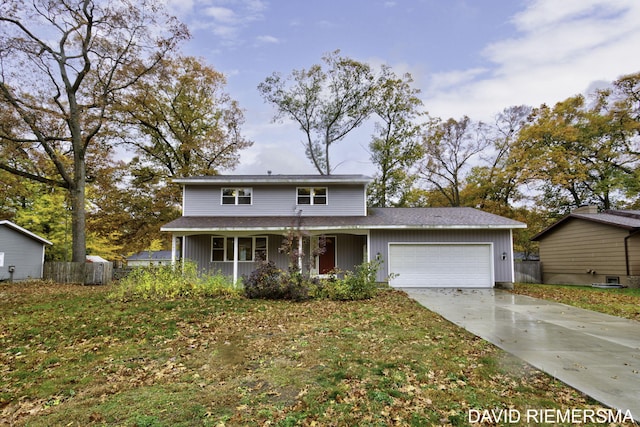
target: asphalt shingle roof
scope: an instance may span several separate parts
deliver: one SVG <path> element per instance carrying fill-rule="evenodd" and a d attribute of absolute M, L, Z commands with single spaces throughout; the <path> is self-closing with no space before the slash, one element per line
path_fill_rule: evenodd
<path fill-rule="evenodd" d="M 603 224 L 625 229 L 632 231 L 633 230 L 640 229 L 640 211 L 634 210 L 609 210 L 599 213 L 571 213 L 549 227 L 534 236 L 531 240 L 538 240 L 548 233 L 554 230 L 561 225 L 572 219 L 579 219 Z"/>
<path fill-rule="evenodd" d="M 572 217 L 586 219 L 586 220 L 608 224 L 625 228 L 640 228 L 640 218 L 629 217 L 617 214 L 608 213 L 604 212 L 605 213 L 585 214 L 581 214 L 577 213 L 572 215 Z"/>
<path fill-rule="evenodd" d="M 367 216 L 304 216 L 300 218 L 302 229 L 383 229 L 387 228 L 396 229 L 456 229 L 475 228 L 479 229 L 494 228 L 500 229 L 523 228 L 527 226 L 520 222 L 471 208 L 370 208 Z M 212 217 L 184 216 L 161 227 L 163 231 L 196 231 L 219 230 L 269 230 L 284 229 L 297 226 L 297 218 L 289 216 Z"/>

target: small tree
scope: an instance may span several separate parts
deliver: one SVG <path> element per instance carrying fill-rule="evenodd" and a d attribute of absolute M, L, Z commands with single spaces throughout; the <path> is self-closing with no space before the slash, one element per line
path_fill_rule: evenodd
<path fill-rule="evenodd" d="M 279 248 L 279 252 L 286 254 L 288 259 L 288 271 L 291 276 L 299 276 L 309 278 L 310 273 L 315 265 L 317 257 L 326 252 L 326 236 L 322 235 L 318 237 L 318 244 L 311 246 L 311 236 L 302 230 L 302 219 L 301 212 L 298 212 L 294 224 L 290 227 Z M 307 242 L 310 244 L 310 252 L 306 269 L 300 264 L 301 260 L 305 258 L 304 247 Z"/>

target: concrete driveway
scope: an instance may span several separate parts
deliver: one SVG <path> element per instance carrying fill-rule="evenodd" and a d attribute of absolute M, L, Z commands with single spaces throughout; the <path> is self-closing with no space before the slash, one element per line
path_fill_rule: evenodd
<path fill-rule="evenodd" d="M 624 319 L 617 317 L 495 289 L 428 289 L 402 288 L 408 295 L 430 310 L 439 314 L 453 323 L 490 342 L 609 407 L 630 412 L 636 421 L 640 421 L 640 322 Z"/>

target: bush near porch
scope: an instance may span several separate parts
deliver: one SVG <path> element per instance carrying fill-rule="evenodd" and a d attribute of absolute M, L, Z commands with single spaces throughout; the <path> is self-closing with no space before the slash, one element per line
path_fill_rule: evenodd
<path fill-rule="evenodd" d="M 312 298 L 327 299 L 339 301 L 351 301 L 368 299 L 374 297 L 379 288 L 376 279 L 376 275 L 380 265 L 380 261 L 362 263 L 352 271 L 342 271 L 336 270 L 323 277 L 314 277 L 302 274 L 295 267 L 286 272 L 280 269 L 271 261 L 263 261 L 258 268 L 249 275 L 243 277 L 243 284 L 245 296 L 249 298 L 270 299 L 280 299 L 300 301 Z"/>

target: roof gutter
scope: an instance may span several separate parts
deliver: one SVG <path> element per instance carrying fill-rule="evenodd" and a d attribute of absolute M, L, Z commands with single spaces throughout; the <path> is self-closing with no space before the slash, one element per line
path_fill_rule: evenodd
<path fill-rule="evenodd" d="M 202 177 L 180 178 L 172 179 L 172 182 L 185 185 L 237 185 L 241 184 L 248 185 L 281 184 L 312 184 L 319 185 L 342 184 L 353 184 L 366 185 L 371 182 L 371 178 L 363 175 L 339 175 L 285 176 L 275 175 L 257 176 L 228 175 L 224 176 Z"/>
<path fill-rule="evenodd" d="M 626 270 L 626 275 L 628 276 L 630 275 L 630 271 L 629 254 L 628 239 L 629 239 L 640 232 L 640 228 L 639 228 L 632 230 L 624 239 L 625 258 Z"/>
<path fill-rule="evenodd" d="M 388 230 L 422 230 L 426 231 L 441 230 L 506 230 L 522 228 L 526 228 L 526 224 L 515 224 L 513 225 L 445 225 L 441 226 L 427 225 L 422 226 L 408 225 L 346 225 L 342 226 L 328 225 L 302 226 L 301 229 L 307 231 L 347 231 Z M 242 231 L 247 232 L 258 232 L 273 231 L 278 232 L 290 230 L 290 226 L 285 227 L 279 226 L 256 226 L 226 227 L 225 226 L 212 228 L 208 227 L 161 227 L 160 231 L 169 232 L 229 232 L 233 231 L 238 232 Z"/>

